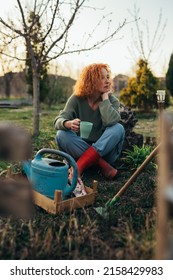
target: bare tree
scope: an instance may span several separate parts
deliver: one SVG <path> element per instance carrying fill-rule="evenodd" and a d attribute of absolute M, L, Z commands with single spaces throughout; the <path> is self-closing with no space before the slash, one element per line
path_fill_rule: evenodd
<path fill-rule="evenodd" d="M 66 54 L 83 52 L 93 50 L 101 47 L 110 41 L 113 40 L 118 31 L 126 24 L 126 19 L 114 29 L 112 23 L 110 20 L 109 15 L 104 15 L 96 25 L 88 36 L 88 37 L 83 44 L 70 44 L 69 39 L 69 34 L 72 27 L 83 9 L 88 9 L 93 7 L 86 6 L 87 0 L 72 0 L 68 1 L 50 0 L 34 0 L 30 3 L 33 3 L 32 7 L 27 6 L 27 1 L 16 0 L 17 4 L 17 9 L 20 15 L 20 27 L 18 18 L 16 21 L 0 19 L 0 25 L 6 28 L 6 35 L 9 39 L 9 43 L 19 37 L 23 38 L 31 60 L 33 76 L 33 103 L 34 115 L 33 132 L 35 136 L 39 134 L 39 117 L 40 103 L 39 99 L 40 93 L 40 70 L 43 64 L 47 64 L 52 60 Z M 42 28 L 42 36 L 37 38 L 39 47 L 39 55 L 34 53 L 34 49 L 32 44 L 33 40 L 32 41 L 33 30 L 39 21 L 42 21 L 43 30 Z M 105 34 L 98 41 L 96 37 L 94 42 L 90 40 L 94 35 L 97 28 L 103 21 L 107 23 L 104 24 L 105 28 L 102 34 Z M 34 17 L 33 15 L 32 21 L 28 22 L 28 15 L 32 10 Z M 14 36 L 10 35 L 12 31 L 16 35 Z M 21 59 L 21 57 L 13 56 L 17 59 Z M 6 53 L 0 52 L 6 55 Z"/>
<path fill-rule="evenodd" d="M 148 20 L 143 21 L 140 17 L 140 10 L 135 4 L 133 12 L 129 11 L 130 14 L 133 18 L 135 22 L 135 29 L 131 30 L 132 37 L 132 41 L 130 47 L 128 47 L 129 52 L 134 60 L 136 62 L 139 58 L 139 57 L 148 63 L 149 63 L 154 53 L 159 52 L 160 48 L 165 36 L 164 32 L 166 27 L 167 21 L 163 22 L 162 14 L 162 10 L 160 10 L 157 23 L 155 28 L 152 34 L 151 33 L 150 21 L 149 23 Z M 159 53 L 158 56 L 160 55 Z"/>

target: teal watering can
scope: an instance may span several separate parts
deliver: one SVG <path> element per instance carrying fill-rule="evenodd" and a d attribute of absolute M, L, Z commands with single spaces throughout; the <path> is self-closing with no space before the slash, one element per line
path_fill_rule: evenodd
<path fill-rule="evenodd" d="M 76 186 L 77 182 L 78 175 L 76 163 L 74 159 L 69 155 L 65 153 L 58 150 L 50 149 L 42 148 L 44 149 L 39 150 L 36 155 L 34 159 L 29 161 L 23 161 L 23 169 L 27 177 L 32 184 L 34 189 L 40 193 L 52 199 L 54 198 L 54 193 L 56 189 L 62 191 L 62 199 L 67 199 L 70 194 L 72 193 Z M 66 159 L 67 164 L 61 161 L 49 158 L 44 158 L 43 155 L 46 154 L 54 154 L 62 157 Z M 72 180 L 71 185 L 68 185 L 68 180 L 69 166 L 73 166 L 73 176 Z"/>

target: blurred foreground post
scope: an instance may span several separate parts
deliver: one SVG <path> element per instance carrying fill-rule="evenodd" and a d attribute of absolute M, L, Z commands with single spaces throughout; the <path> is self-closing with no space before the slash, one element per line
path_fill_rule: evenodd
<path fill-rule="evenodd" d="M 29 219 L 32 217 L 34 208 L 33 209 L 32 188 L 31 183 L 21 174 L 11 174 L 11 167 L 6 169 L 6 176 L 4 176 L 5 172 L 4 171 L 0 173 L 0 216 L 8 216 L 16 218 L 24 218 Z M 31 140 L 29 135 L 23 128 L 16 125 L 12 122 L 0 121 L 0 163 L 9 162 L 10 167 L 17 162 L 30 159 L 32 154 Z"/>
<path fill-rule="evenodd" d="M 165 100 L 165 91 L 163 90 L 157 90 L 156 94 L 159 112 L 159 134 L 160 142 L 162 143 L 159 150 L 158 163 L 158 177 L 157 200 L 157 235 L 156 240 L 157 238 L 156 249 L 156 259 L 165 259 L 167 245 L 168 239 L 168 212 L 167 205 L 164 193 L 167 185 L 169 181 L 169 171 L 170 173 L 169 166 L 167 148 L 169 129 L 163 113 L 164 106 Z"/>
<path fill-rule="evenodd" d="M 11 161 L 9 162 L 15 161 L 19 161 L 26 160 L 30 158 L 31 158 L 32 150 L 32 145 L 30 136 L 28 132 L 23 128 L 15 124 L 13 123 L 15 122 L 0 121 L 0 161 Z"/>
<path fill-rule="evenodd" d="M 161 144 L 159 152 L 158 165 L 158 178 L 157 201 L 157 233 L 156 254 L 156 258 L 157 260 L 166 259 L 168 258 L 168 243 L 169 239 L 168 232 L 168 221 L 169 221 L 168 217 L 169 213 L 168 212 L 168 202 L 166 198 L 166 192 L 167 188 L 170 183 L 171 176 L 170 153 L 170 138 L 171 123 L 169 118 L 161 109 L 160 120 L 160 134 Z"/>

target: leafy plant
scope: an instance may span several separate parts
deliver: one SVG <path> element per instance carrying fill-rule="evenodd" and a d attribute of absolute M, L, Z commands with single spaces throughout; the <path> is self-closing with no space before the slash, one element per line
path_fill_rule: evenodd
<path fill-rule="evenodd" d="M 147 145 L 143 145 L 142 147 L 137 147 L 139 146 L 135 145 L 133 146 L 133 150 L 128 150 L 124 151 L 125 156 L 124 161 L 132 166 L 133 169 L 137 169 L 144 161 L 150 154 L 151 153 L 153 149 L 152 147 Z M 155 163 L 151 161 L 148 165 L 148 168 L 152 169 L 152 170 L 156 168 L 156 164 Z"/>
<path fill-rule="evenodd" d="M 8 166 L 9 167 L 10 167 L 13 173 L 15 173 L 15 166 L 8 162 L 4 161 L 1 161 L 0 159 L 0 176 L 4 175 L 5 174 L 6 174 Z"/>

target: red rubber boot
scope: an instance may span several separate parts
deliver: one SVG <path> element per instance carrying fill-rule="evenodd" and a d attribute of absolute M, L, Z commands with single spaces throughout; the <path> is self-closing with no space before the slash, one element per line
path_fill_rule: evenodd
<path fill-rule="evenodd" d="M 110 164 L 100 157 L 101 158 L 99 158 L 97 163 L 101 170 L 103 175 L 107 178 L 109 179 L 113 179 L 116 175 L 118 171 L 116 170 L 118 169 L 113 168 Z"/>
<path fill-rule="evenodd" d="M 82 155 L 78 160 L 76 164 L 77 164 L 78 170 L 78 176 L 80 177 L 85 169 L 86 169 L 93 165 L 97 164 L 99 159 L 101 158 L 98 152 L 92 147 L 92 146 L 88 148 Z"/>

